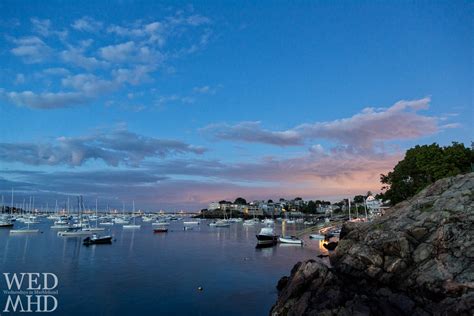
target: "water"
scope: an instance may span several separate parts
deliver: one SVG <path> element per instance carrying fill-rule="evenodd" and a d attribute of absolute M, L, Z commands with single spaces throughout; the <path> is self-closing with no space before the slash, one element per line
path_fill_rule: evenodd
<path fill-rule="evenodd" d="M 279 245 L 271 248 L 257 249 L 255 235 L 263 225 L 248 227 L 236 222 L 228 228 L 209 227 L 206 220 L 190 231 L 184 231 L 182 222 L 172 222 L 167 234 L 153 234 L 151 223 L 143 223 L 140 230 L 124 230 L 119 224 L 109 228 L 115 239 L 112 245 L 95 245 L 87 247 L 82 245 L 82 238 L 66 238 L 57 236 L 57 231 L 50 230 L 51 221 L 44 219 L 36 225 L 43 233 L 31 235 L 10 235 L 8 229 L 0 229 L 0 272 L 53 272 L 59 277 L 58 309 L 52 314 L 71 315 L 267 315 L 277 296 L 276 285 L 279 278 L 288 274 L 297 261 L 314 258 L 324 250 L 319 241 L 305 240 L 305 246 Z M 305 227 L 297 224 L 288 224 L 283 227 L 287 235 Z M 0 309 L 4 308 L 6 297 L 0 292 Z M 283 226 L 276 224 L 275 230 L 280 233 Z M 0 286 L 5 287 L 3 277 Z M 196 290 L 201 285 L 204 291 Z M 23 224 L 17 222 L 16 228 Z"/>

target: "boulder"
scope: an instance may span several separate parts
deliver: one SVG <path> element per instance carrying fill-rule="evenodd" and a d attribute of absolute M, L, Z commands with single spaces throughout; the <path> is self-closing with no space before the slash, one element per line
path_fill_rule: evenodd
<path fill-rule="evenodd" d="M 330 265 L 319 259 L 298 263 L 292 271 L 290 276 L 283 279 L 278 283 L 279 297 L 270 314 L 275 315 L 473 315 L 474 303 L 474 172 L 463 175 L 439 180 L 412 198 L 396 205 L 387 211 L 384 216 L 367 223 L 347 223 L 343 225 L 337 247 L 330 255 Z"/>

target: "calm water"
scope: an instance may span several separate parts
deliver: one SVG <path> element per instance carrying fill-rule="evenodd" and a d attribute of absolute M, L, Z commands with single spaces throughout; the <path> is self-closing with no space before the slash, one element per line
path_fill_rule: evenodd
<path fill-rule="evenodd" d="M 118 224 L 110 228 L 115 240 L 112 245 L 96 245 L 88 247 L 82 245 L 82 238 L 70 238 L 58 237 L 56 231 L 49 230 L 52 221 L 44 219 L 36 227 L 44 232 L 40 234 L 11 236 L 8 229 L 0 229 L 0 272 L 53 272 L 59 277 L 59 306 L 56 314 L 81 315 L 266 315 L 276 298 L 277 292 L 275 287 L 280 277 L 287 275 L 297 261 L 316 257 L 322 250 L 319 241 L 305 240 L 305 246 L 279 245 L 271 248 L 255 249 L 255 235 L 263 225 L 248 228 L 239 223 L 227 228 L 208 227 L 206 220 L 190 231 L 183 231 L 183 225 L 181 221 L 171 223 L 168 234 L 153 234 L 151 223 L 143 223 L 140 230 L 124 230 Z M 288 235 L 304 227 L 293 224 L 283 227 Z M 3 309 L 6 299 L 4 294 L 0 293 L 0 308 Z M 282 229 L 282 224 L 276 224 L 275 229 L 279 234 Z M 196 290 L 201 285 L 204 291 Z M 24 224 L 16 223 L 17 228 Z"/>

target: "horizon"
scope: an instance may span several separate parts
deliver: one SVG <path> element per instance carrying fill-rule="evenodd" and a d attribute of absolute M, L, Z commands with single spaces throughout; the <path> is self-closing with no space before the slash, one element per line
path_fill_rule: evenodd
<path fill-rule="evenodd" d="M 3 1 L 0 5 L 1 53 L 3 62 L 0 84 L 0 191 L 8 207 L 12 187 L 19 202 L 34 195 L 37 205 L 46 205 L 83 195 L 84 199 L 121 209 L 123 203 L 145 210 L 198 211 L 214 201 L 244 198 L 248 201 L 301 197 L 305 200 L 325 199 L 332 202 L 371 191 L 375 194 L 381 191 L 380 174 L 389 172 L 412 146 L 435 143 L 445 146 L 457 141 L 470 147 L 473 139 L 471 22 L 473 17 L 469 2 L 445 3 L 331 3 L 319 2 L 299 4 L 277 3 L 196 3 L 176 2 L 138 4 L 126 1 L 112 5 L 101 3 L 28 2 Z"/>

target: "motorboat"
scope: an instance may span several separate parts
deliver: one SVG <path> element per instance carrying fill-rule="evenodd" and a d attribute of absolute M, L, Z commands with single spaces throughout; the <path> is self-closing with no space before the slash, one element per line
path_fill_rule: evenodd
<path fill-rule="evenodd" d="M 168 232 L 168 228 L 164 226 L 160 226 L 162 227 L 157 227 L 153 229 L 154 233 L 166 233 Z"/>
<path fill-rule="evenodd" d="M 294 220 L 286 220 L 286 223 L 289 224 L 294 224 L 297 222 Z"/>
<path fill-rule="evenodd" d="M 14 226 L 14 225 L 11 221 L 7 221 L 1 220 L 0 223 L 0 228 L 10 228 Z"/>
<path fill-rule="evenodd" d="M 198 225 L 201 223 L 197 221 L 185 221 L 184 220 L 183 225 L 187 226 L 194 225 Z"/>
<path fill-rule="evenodd" d="M 106 236 L 102 236 L 95 234 L 91 235 L 93 236 L 87 237 L 85 238 L 83 242 L 84 245 L 101 244 L 111 244 L 112 242 L 112 236 L 108 235 Z"/>
<path fill-rule="evenodd" d="M 303 241 L 295 236 L 283 236 L 279 237 L 279 243 L 294 244 L 298 244 L 302 245 L 303 243 Z"/>
<path fill-rule="evenodd" d="M 263 229 L 262 227 L 258 235 L 256 235 L 256 237 L 258 241 L 259 244 L 272 244 L 277 243 L 278 237 L 279 236 L 274 233 L 274 229 L 271 227 L 264 227 Z"/>
<path fill-rule="evenodd" d="M 188 230 L 192 230 L 195 228 L 192 226 L 185 226 L 184 225 L 183 230 L 187 231 Z"/>
<path fill-rule="evenodd" d="M 309 237 L 311 239 L 324 240 L 325 238 L 325 236 L 321 234 L 310 234 Z"/>

